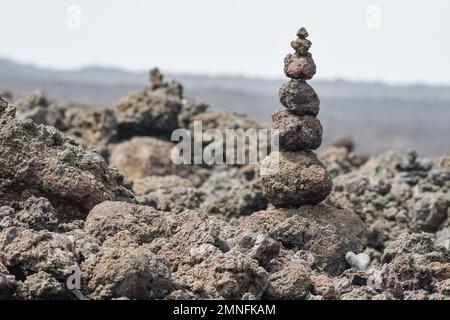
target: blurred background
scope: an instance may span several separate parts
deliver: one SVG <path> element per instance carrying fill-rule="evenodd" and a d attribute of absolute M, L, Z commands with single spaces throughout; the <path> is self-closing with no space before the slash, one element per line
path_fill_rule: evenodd
<path fill-rule="evenodd" d="M 212 110 L 240 111 L 259 121 L 270 122 L 271 112 L 282 107 L 278 101 L 278 88 L 287 80 L 282 73 L 284 55 L 293 51 L 289 45 L 299 27 L 306 26 L 313 44 L 311 50 L 317 65 L 317 76 L 310 82 L 321 98 L 321 111 L 319 115 L 325 130 L 325 145 L 343 136 L 352 136 L 358 149 L 369 154 L 375 154 L 388 149 L 412 149 L 424 156 L 450 154 L 450 45 L 448 41 L 450 2 L 445 0 L 419 1 L 381 1 L 377 0 L 315 1 L 284 0 L 274 1 L 255 0 L 237 1 L 130 0 L 126 1 L 86 0 L 61 1 L 0 0 L 0 40 L 0 90 L 8 90 L 15 96 L 32 89 L 40 89 L 53 98 L 91 103 L 113 107 L 120 98 L 146 85 L 148 69 L 157 66 L 170 79 L 179 80 L 185 87 L 186 94 L 210 104 Z"/>

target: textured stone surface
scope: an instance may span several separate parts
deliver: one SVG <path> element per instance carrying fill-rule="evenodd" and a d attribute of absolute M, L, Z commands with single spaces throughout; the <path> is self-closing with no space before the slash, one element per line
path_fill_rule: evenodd
<path fill-rule="evenodd" d="M 280 110 L 273 113 L 272 117 L 273 123 L 273 128 L 278 130 L 279 136 L 279 144 L 280 150 L 293 151 L 298 151 L 310 149 L 311 150 L 317 149 L 321 145 L 323 129 L 321 123 L 316 117 L 307 115 L 303 116 L 297 116 L 290 113 L 286 110 Z"/>
<path fill-rule="evenodd" d="M 171 151 L 174 146 L 172 143 L 152 137 L 135 137 L 130 140 L 117 144 L 113 149 L 111 153 L 110 160 L 111 165 L 116 166 L 127 179 L 140 179 L 147 176 L 158 175 L 170 175 L 176 173 L 178 169 L 176 165 L 171 160 Z"/>
<path fill-rule="evenodd" d="M 107 201 L 94 207 L 86 218 L 86 232 L 103 242 L 109 237 L 121 231 L 129 231 L 132 237 L 138 244 L 151 242 L 154 239 L 166 235 L 166 231 L 170 229 L 170 223 L 165 213 L 159 212 L 152 208 L 133 204 L 129 204 L 121 202 L 109 202 Z"/>
<path fill-rule="evenodd" d="M 315 75 L 316 71 L 316 66 L 312 57 L 308 55 L 304 56 L 301 56 L 295 53 L 293 54 L 289 54 L 285 57 L 284 62 L 284 72 L 286 76 L 293 79 L 306 80 L 311 79 Z"/>
<path fill-rule="evenodd" d="M 65 291 L 63 284 L 58 281 L 49 274 L 42 271 L 36 273 L 29 276 L 21 285 L 19 290 L 18 295 L 21 299 L 36 300 L 45 300 L 64 299 L 68 299 L 67 293 Z"/>
<path fill-rule="evenodd" d="M 120 185 L 122 177 L 117 171 L 109 169 L 104 159 L 96 153 L 86 151 L 80 147 L 71 139 L 52 127 L 38 126 L 30 120 L 22 121 L 14 119 L 15 108 L 0 97 L 0 204 L 17 205 L 23 200 L 22 195 L 46 196 L 55 207 L 64 206 L 64 214 L 69 218 L 73 215 L 82 215 L 98 203 L 106 200 L 121 199 L 133 199 L 133 195 Z"/>
<path fill-rule="evenodd" d="M 102 299 L 126 297 L 132 299 L 154 299 L 162 298 L 170 291 L 171 285 L 171 275 L 170 271 L 166 265 L 164 259 L 153 254 L 150 249 L 144 246 L 139 247 L 103 248 L 101 252 L 93 259 L 88 260 L 83 265 L 83 273 L 87 279 L 89 289 L 93 292 L 90 296 L 94 299 Z"/>
<path fill-rule="evenodd" d="M 329 276 L 325 275 L 320 275 L 316 276 L 312 276 L 311 279 L 311 284 L 312 290 L 311 290 L 314 295 L 317 295 L 322 297 L 325 299 L 335 299 L 337 295 L 336 290 L 331 278 Z"/>
<path fill-rule="evenodd" d="M 366 230 L 364 224 L 360 218 L 350 212 L 323 205 L 316 206 L 304 206 L 293 209 L 276 209 L 268 211 L 260 211 L 244 219 L 239 226 L 239 230 L 244 230 L 248 229 L 254 232 L 266 233 L 273 238 L 279 241 L 287 248 L 293 248 L 311 251 L 315 258 L 315 263 L 324 270 L 332 274 L 335 274 L 345 269 L 346 264 L 345 259 L 345 254 L 350 250 L 360 251 L 364 248 L 366 239 Z"/>
<path fill-rule="evenodd" d="M 205 298 L 241 299 L 247 294 L 260 299 L 268 284 L 268 277 L 267 273 L 263 268 L 259 267 L 256 261 L 247 257 L 240 253 L 235 251 L 228 251 L 230 252 L 216 254 L 195 265 L 192 269 L 188 270 L 177 277 L 177 281 L 183 283 L 189 283 L 190 290 Z"/>
<path fill-rule="evenodd" d="M 27 229 L 13 227 L 3 230 L 0 234 L 0 259 L 9 270 L 13 270 L 14 274 L 17 278 L 24 278 L 29 275 L 42 271 L 50 274 L 58 279 L 64 279 L 68 274 L 68 268 L 76 263 L 76 256 L 73 245 L 69 238 L 63 235 L 44 230 L 38 231 Z"/>
<path fill-rule="evenodd" d="M 141 195 L 162 189 L 169 189 L 177 187 L 192 187 L 192 183 L 190 180 L 182 178 L 178 176 L 174 175 L 170 175 L 166 176 L 149 176 L 139 179 L 135 179 L 133 182 L 133 186 L 132 191 L 137 195 Z"/>
<path fill-rule="evenodd" d="M 315 154 L 310 151 L 292 152 L 284 151 L 286 152 L 273 152 L 264 159 L 261 164 L 261 181 L 264 194 L 272 205 L 283 207 L 297 207 L 306 204 L 316 204 L 321 202 L 331 193 L 332 181 L 325 168 Z"/>
<path fill-rule="evenodd" d="M 300 80 L 291 80 L 282 85 L 279 91 L 279 96 L 281 104 L 287 108 L 291 113 L 301 116 L 305 115 L 309 115 L 316 116 L 319 112 L 320 101 L 318 96 L 314 89 L 308 84 L 304 81 Z"/>
<path fill-rule="evenodd" d="M 159 77 L 150 77 L 150 82 L 148 86 L 141 91 L 133 93 L 121 99 L 115 108 L 115 114 L 117 121 L 119 139 L 126 139 L 134 136 L 145 135 L 159 135 L 169 137 L 173 130 L 179 126 L 178 117 L 182 107 L 181 103 L 182 93 L 182 86 L 174 82 L 168 83 L 162 82 L 162 75 Z"/>
<path fill-rule="evenodd" d="M 280 300 L 298 300 L 305 299 L 309 293 L 310 280 L 309 273 L 306 268 L 300 265 L 289 265 L 279 271 L 275 272 L 270 275 L 270 284 L 265 294 L 266 298 Z"/>

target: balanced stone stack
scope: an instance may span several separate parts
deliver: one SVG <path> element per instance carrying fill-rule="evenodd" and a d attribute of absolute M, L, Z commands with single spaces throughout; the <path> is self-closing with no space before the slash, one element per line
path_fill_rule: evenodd
<path fill-rule="evenodd" d="M 287 55 L 284 61 L 284 73 L 291 79 L 280 88 L 279 94 L 281 103 L 286 109 L 276 111 L 272 116 L 273 123 L 272 128 L 278 130 L 279 136 L 279 150 L 268 155 L 261 163 L 261 179 L 264 194 L 271 203 L 277 207 L 297 207 L 308 204 L 317 204 L 325 199 L 331 193 L 332 181 L 325 167 L 313 151 L 321 145 L 323 129 L 317 116 L 320 104 L 318 96 L 314 90 L 305 80 L 311 79 L 316 72 L 316 67 L 309 50 L 311 43 L 307 38 L 308 34 L 304 27 L 297 32 L 298 38 L 290 43 L 295 52 Z"/>

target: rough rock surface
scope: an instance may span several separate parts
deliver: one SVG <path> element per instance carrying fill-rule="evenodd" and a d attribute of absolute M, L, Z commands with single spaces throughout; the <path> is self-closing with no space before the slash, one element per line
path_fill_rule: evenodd
<path fill-rule="evenodd" d="M 18 98 L 15 102 L 17 106 L 17 118 L 20 120 L 33 120 L 36 124 L 40 124 L 52 126 L 61 131 L 70 135 L 85 148 L 90 149 L 105 149 L 108 144 L 116 141 L 117 137 L 117 128 L 115 116 L 113 111 L 107 108 L 70 102 L 63 103 L 51 99 L 41 92 L 37 91 L 32 91 L 26 93 Z"/>
<path fill-rule="evenodd" d="M 96 299 L 104 299 L 125 297 L 132 299 L 159 299 L 164 297 L 171 289 L 171 275 L 170 271 L 166 265 L 163 258 L 157 256 L 146 246 L 140 246 L 138 247 L 114 247 L 112 248 L 104 247 L 94 259 L 88 259 L 83 265 L 83 272 L 88 282 L 88 289 L 92 291 L 91 298 Z"/>
<path fill-rule="evenodd" d="M 220 214 L 227 218 L 244 216 L 263 209 L 267 208 L 267 200 L 263 195 L 260 183 L 258 168 L 252 165 L 249 165 L 240 169 L 236 168 L 223 168 L 214 170 L 210 177 L 203 183 L 200 189 L 206 196 L 204 201 L 201 205 L 201 208 L 206 210 L 210 213 L 215 214 Z"/>
<path fill-rule="evenodd" d="M 139 244 L 151 242 L 154 239 L 166 235 L 166 229 L 170 229 L 169 221 L 165 219 L 166 213 L 159 212 L 152 208 L 138 205 L 121 202 L 108 202 L 108 201 L 96 206 L 89 214 L 86 221 L 85 231 L 102 242 L 111 236 L 121 231 L 129 231 L 135 242 Z"/>
<path fill-rule="evenodd" d="M 115 108 L 115 114 L 117 119 L 118 129 L 118 135 L 120 139 L 125 139 L 141 135 L 159 135 L 169 137 L 172 131 L 178 127 L 178 115 L 181 110 L 181 105 L 182 87 L 177 83 L 166 83 L 162 81 L 162 75 L 157 75 L 158 71 L 154 69 L 150 74 L 150 83 L 144 90 L 131 94 L 120 101 Z"/>
<path fill-rule="evenodd" d="M 316 66 L 312 57 L 308 55 L 304 56 L 301 56 L 295 53 L 293 54 L 289 54 L 285 57 L 284 64 L 284 73 L 289 77 L 293 79 L 307 80 L 312 78 L 316 72 Z"/>
<path fill-rule="evenodd" d="M 117 171 L 109 169 L 103 158 L 96 153 L 86 151 L 79 146 L 71 139 L 54 128 L 36 124 L 30 120 L 22 121 L 15 119 L 15 108 L 0 97 L 0 204 L 19 207 L 25 196 L 46 196 L 55 207 L 64 208 L 59 210 L 62 216 L 69 217 L 79 214 L 83 215 L 94 206 L 102 201 L 116 199 L 133 200 L 132 194 L 124 188 L 120 186 L 122 177 Z"/>
<path fill-rule="evenodd" d="M 318 155 L 320 159 L 324 164 L 331 177 L 334 178 L 340 175 L 345 174 L 357 169 L 363 165 L 367 160 L 367 156 L 358 153 L 353 150 L 354 146 L 352 139 L 342 139 L 333 143 L 333 145 L 329 146 L 318 151 Z"/>
<path fill-rule="evenodd" d="M 294 248 L 297 250 L 309 250 L 314 256 L 316 265 L 322 269 L 334 275 L 345 268 L 345 253 L 351 249 L 359 252 L 364 248 L 366 239 L 365 227 L 361 219 L 350 212 L 323 205 L 313 206 L 309 206 L 305 205 L 294 209 L 275 209 L 268 211 L 260 211 L 244 219 L 238 228 L 241 230 L 249 229 L 255 232 L 260 232 L 265 233 L 279 241 L 287 248 Z"/>
<path fill-rule="evenodd" d="M 176 187 L 172 188 L 160 189 L 137 197 L 138 203 L 156 208 L 157 210 L 179 212 L 189 209 L 196 209 L 200 207 L 204 200 L 205 194 L 199 189 L 191 187 Z"/>
<path fill-rule="evenodd" d="M 331 193 L 332 181 L 325 168 L 315 154 L 310 151 L 292 152 L 286 151 L 284 152 L 273 152 L 262 161 L 261 166 L 261 180 L 264 194 L 273 205 L 283 207 L 296 207 L 307 204 L 315 204 L 321 202 Z"/>
<path fill-rule="evenodd" d="M 61 283 L 49 274 L 43 271 L 38 272 L 26 278 L 24 282 L 22 283 L 18 292 L 18 296 L 22 299 L 33 300 L 45 300 L 60 299 L 65 297 L 67 300 L 67 296 L 63 284 Z"/>
<path fill-rule="evenodd" d="M 318 118 L 309 115 L 301 116 L 294 115 L 286 110 L 280 110 L 273 113 L 272 117 L 273 123 L 273 129 L 278 130 L 279 138 L 279 146 L 281 150 L 293 151 L 302 150 L 315 150 L 321 145 L 322 141 L 323 128 Z"/>
<path fill-rule="evenodd" d="M 270 275 L 270 284 L 265 297 L 269 299 L 282 300 L 295 300 L 304 299 L 309 295 L 310 278 L 308 270 L 303 265 L 289 265 L 279 271 L 275 272 Z"/>
<path fill-rule="evenodd" d="M 387 152 L 376 157 L 372 158 L 359 168 L 338 176 L 333 180 L 334 188 L 333 193 L 327 201 L 341 208 L 346 208 L 355 212 L 368 224 L 370 246 L 381 251 L 389 241 L 397 238 L 405 232 L 430 231 L 434 232 L 445 229 L 449 222 L 448 191 L 448 183 L 442 178 L 450 173 L 450 163 L 445 161 L 449 157 L 443 157 L 435 160 L 420 158 L 413 152 Z"/>
<path fill-rule="evenodd" d="M 192 269 L 188 270 L 176 278 L 179 283 L 191 283 L 190 290 L 206 298 L 243 299 L 247 294 L 257 299 L 261 297 L 267 287 L 268 279 L 267 273 L 263 268 L 258 266 L 257 262 L 237 252 L 231 251 L 224 253 L 219 253 L 195 265 Z M 208 279 L 206 283 L 202 284 L 206 278 Z"/>
<path fill-rule="evenodd" d="M 16 278 L 22 279 L 29 275 L 42 271 L 50 274 L 58 279 L 62 279 L 68 275 L 68 268 L 76 263 L 76 255 L 74 251 L 73 245 L 69 238 L 61 234 L 49 232 L 45 230 L 35 231 L 18 227 L 12 227 L 3 230 L 0 236 L 0 242 L 1 260 L 6 267 L 13 272 Z"/>
<path fill-rule="evenodd" d="M 320 103 L 318 95 L 312 87 L 304 81 L 300 80 L 290 80 L 282 85 L 279 91 L 279 95 L 281 104 L 287 108 L 291 113 L 301 116 L 306 115 L 316 116 L 318 114 L 319 110 Z"/>
<path fill-rule="evenodd" d="M 147 176 L 143 178 L 134 180 L 133 187 L 133 192 L 137 195 L 141 195 L 162 189 L 169 189 L 177 187 L 192 187 L 193 185 L 191 181 L 187 179 L 174 175 L 168 175 L 164 176 Z"/>
<path fill-rule="evenodd" d="M 180 169 L 171 161 L 171 151 L 174 146 L 172 143 L 153 137 L 135 137 L 130 140 L 117 144 L 112 150 L 110 160 L 111 165 L 117 167 L 122 174 L 128 179 L 132 180 L 154 175 L 171 175 L 177 172 Z"/>
<path fill-rule="evenodd" d="M 7 269 L 2 263 L 0 260 L 0 299 L 4 300 L 7 299 L 11 299 L 14 295 L 17 289 L 18 285 L 17 281 L 16 281 L 14 276 L 10 274 L 9 273 Z"/>
<path fill-rule="evenodd" d="M 278 210 L 267 203 L 260 185 L 259 166 L 205 166 L 185 171 L 171 170 L 168 142 L 151 143 L 152 152 L 141 154 L 139 149 L 149 147 L 144 143 L 122 150 L 131 185 L 139 199 L 152 199 L 152 207 L 130 203 L 131 192 L 120 186 L 122 177 L 117 170 L 110 169 L 99 154 L 85 151 L 83 147 L 113 150 L 118 139 L 124 139 L 136 134 L 155 134 L 138 111 L 129 117 L 137 130 L 119 138 L 115 112 L 52 101 L 38 92 L 20 98 L 18 118 L 14 118 L 14 108 L 4 100 L 0 100 L 0 299 L 260 299 L 369 299 L 373 300 L 410 299 L 438 300 L 450 298 L 450 228 L 449 224 L 450 156 L 434 159 L 422 158 L 411 152 L 389 152 L 367 159 L 356 152 L 350 140 L 343 139 L 318 152 L 334 181 L 334 191 L 325 204 Z M 153 71 L 151 82 L 145 90 L 151 95 L 161 95 L 160 101 L 174 101 L 182 107 L 175 117 L 179 127 L 192 129 L 193 119 L 204 120 L 204 128 L 265 128 L 239 114 L 206 112 L 206 107 L 182 96 L 179 84 L 163 82 L 159 74 Z M 292 80 L 279 92 L 291 113 L 290 103 L 304 103 L 289 91 L 297 87 L 314 103 L 314 94 L 299 80 Z M 371 265 L 364 271 L 356 270 L 344 260 L 348 251 L 370 255 Z M 298 55 L 307 55 L 311 44 L 306 38 L 306 30 L 301 29 L 292 45 Z M 290 191 L 293 179 L 304 181 L 310 176 L 299 169 L 299 175 L 275 176 L 270 182 L 288 181 Z M 73 290 L 66 285 L 74 267 L 79 267 L 81 288 Z M 172 108 L 155 108 L 167 122 L 159 125 L 166 128 L 173 125 Z M 286 160 L 283 164 L 290 168 L 305 168 L 300 161 Z M 304 156 L 311 167 L 324 167 L 310 156 Z M 305 106 L 298 110 L 312 117 L 315 109 Z M 291 194 L 294 204 L 301 193 Z M 60 131 L 34 123 L 53 125 Z M 80 142 L 80 146 L 65 134 Z"/>

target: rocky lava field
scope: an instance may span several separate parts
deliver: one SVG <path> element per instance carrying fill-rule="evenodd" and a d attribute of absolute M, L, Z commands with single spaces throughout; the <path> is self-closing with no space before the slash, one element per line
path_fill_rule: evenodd
<path fill-rule="evenodd" d="M 208 106 L 183 95 L 183 88 L 178 82 L 165 82 L 158 70 L 152 70 L 147 87 L 122 99 L 114 109 L 56 101 L 36 91 L 17 97 L 4 96 L 0 101 L 0 299 L 7 299 L 375 299 L 422 299 L 437 300 L 450 298 L 450 155 L 432 159 L 419 157 L 413 151 L 387 152 L 371 158 L 358 153 L 350 139 L 339 139 L 333 146 L 317 150 L 317 157 L 309 151 L 291 151 L 281 167 L 288 173 L 273 179 L 261 179 L 259 165 L 174 165 L 170 156 L 174 144 L 170 140 L 171 131 L 178 128 L 192 129 L 193 121 L 202 121 L 204 127 L 222 130 L 229 128 L 268 128 L 240 114 L 208 111 Z M 301 203 L 291 195 L 301 191 L 280 186 L 284 177 L 298 183 L 297 167 L 304 157 L 321 170 L 320 178 L 327 183 L 317 187 L 320 197 L 308 187 L 303 196 L 310 203 Z M 81 281 L 79 289 L 67 285 L 74 270 L 79 270 Z M 289 148 L 304 148 L 292 140 L 289 126 L 284 136 Z M 283 121 L 293 115 L 277 113 L 274 124 L 284 129 Z M 297 52 L 304 50 L 304 35 L 297 43 Z"/>

